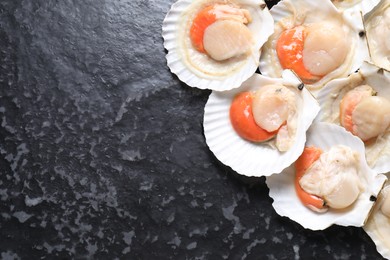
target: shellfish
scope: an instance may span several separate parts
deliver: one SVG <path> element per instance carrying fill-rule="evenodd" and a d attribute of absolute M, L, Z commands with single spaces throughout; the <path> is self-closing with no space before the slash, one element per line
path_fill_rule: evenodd
<path fill-rule="evenodd" d="M 263 76 L 259 74 L 255 74 L 241 85 L 240 88 L 222 92 L 213 91 L 210 96 L 205 106 L 204 123 L 204 133 L 206 138 L 206 142 L 210 149 L 220 161 L 240 174 L 250 176 L 267 176 L 275 173 L 279 173 L 297 159 L 303 149 L 306 138 L 306 131 L 313 121 L 319 110 L 317 102 L 306 88 L 301 89 L 302 84 L 291 71 L 286 70 L 282 78 L 275 79 Z M 275 85 L 281 87 L 288 89 L 288 93 L 294 95 L 296 110 L 291 120 L 280 124 L 288 127 L 287 131 L 283 130 L 279 137 L 280 138 L 280 144 L 278 144 L 278 136 L 268 141 L 264 140 L 260 143 L 246 140 L 235 130 L 230 118 L 230 111 L 232 102 L 237 95 L 244 92 L 266 92 L 269 86 L 272 91 Z M 274 99 L 279 97 L 273 94 Z"/>
<path fill-rule="evenodd" d="M 346 78 L 333 80 L 324 86 L 322 90 L 318 93 L 317 98 L 322 109 L 315 120 L 342 125 L 351 132 L 359 137 L 365 142 L 366 156 L 368 163 L 374 170 L 380 173 L 384 173 L 390 171 L 390 162 L 389 164 L 390 153 L 390 73 L 370 63 L 365 62 L 358 72 L 352 74 Z"/>
<path fill-rule="evenodd" d="M 317 90 L 321 88 L 324 84 L 332 79 L 345 76 L 358 69 L 364 59 L 368 59 L 368 50 L 366 42 L 362 20 L 360 13 L 358 17 L 339 11 L 330 1 L 290 0 L 285 0 L 280 2 L 270 10 L 275 22 L 275 32 L 263 47 L 259 69 L 262 74 L 273 77 L 279 77 L 283 69 L 292 69 L 315 95 Z"/>
<path fill-rule="evenodd" d="M 346 148 L 340 148 L 340 146 L 349 148 L 352 152 L 352 161 L 353 167 L 348 166 L 348 176 L 354 176 L 356 168 L 358 181 L 349 178 L 343 179 L 339 182 L 335 193 L 327 193 L 331 197 L 348 191 L 348 201 L 339 200 L 336 196 L 333 197 L 332 204 L 324 213 L 319 213 L 301 202 L 295 187 L 295 175 L 296 169 L 293 165 L 285 169 L 281 174 L 269 176 L 265 179 L 270 191 L 270 196 L 274 199 L 273 206 L 277 213 L 282 216 L 286 216 L 306 228 L 314 230 L 322 230 L 334 224 L 345 226 L 363 226 L 370 211 L 375 202 L 370 198 L 375 198 L 380 191 L 386 179 L 385 175 L 376 173 L 367 165 L 364 154 L 364 146 L 362 141 L 348 132 L 342 127 L 327 123 L 315 123 L 308 129 L 306 146 L 311 146 L 320 148 L 323 152 L 328 152 L 334 147 L 338 147 L 342 152 Z M 332 162 L 332 166 L 339 166 L 340 162 L 336 162 L 339 152 L 332 152 L 333 159 L 329 159 L 323 161 Z M 358 160 L 355 162 L 355 154 L 358 154 Z M 340 157 L 340 161 L 346 159 Z M 337 209 L 341 205 L 343 209 Z M 332 186 L 330 184 L 325 190 Z M 341 196 L 342 199 L 347 196 Z M 329 200 L 329 197 L 324 200 Z"/>
<path fill-rule="evenodd" d="M 239 87 L 241 83 L 254 74 L 258 66 L 261 48 L 273 31 L 273 19 L 266 5 L 263 0 L 180 0 L 173 4 L 163 22 L 162 33 L 165 48 L 168 52 L 166 58 L 170 70 L 177 75 L 180 80 L 192 87 L 221 91 Z"/>

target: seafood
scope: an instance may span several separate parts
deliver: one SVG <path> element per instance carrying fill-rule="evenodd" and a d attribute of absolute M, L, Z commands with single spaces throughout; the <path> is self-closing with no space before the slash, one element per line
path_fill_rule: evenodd
<path fill-rule="evenodd" d="M 341 127 L 333 124 L 325 123 L 313 123 L 307 133 L 306 149 L 312 150 L 303 154 L 304 158 L 287 168 L 280 174 L 266 177 L 266 182 L 270 190 L 270 196 L 274 199 L 273 206 L 279 215 L 288 217 L 306 228 L 314 230 L 322 230 L 334 224 L 345 226 L 363 226 L 374 204 L 374 200 L 380 191 L 386 179 L 385 175 L 376 173 L 367 165 L 364 155 L 364 145 L 361 140 Z M 297 185 L 302 189 L 297 191 Z M 322 179 L 324 173 L 326 178 Z"/>
<path fill-rule="evenodd" d="M 302 152 L 306 138 L 306 131 L 311 124 L 318 112 L 319 108 L 317 102 L 305 88 L 301 88 L 302 84 L 291 71 L 286 70 L 282 78 L 275 79 L 255 74 L 241 85 L 238 89 L 222 92 L 213 91 L 206 104 L 204 118 L 204 131 L 206 142 L 210 149 L 220 161 L 240 174 L 250 176 L 267 176 L 281 171 L 295 161 Z M 256 137 L 252 140 L 241 134 L 245 132 Z M 271 131 L 271 133 L 258 126 L 254 118 L 258 120 L 259 124 Z M 260 108 L 270 105 L 263 112 Z M 251 132 L 253 128 L 259 130 L 260 134 L 256 131 Z M 272 101 L 272 105 L 266 102 L 276 100 L 276 104 Z M 250 105 L 257 99 L 255 106 Z M 267 111 L 271 112 L 270 117 L 267 116 Z M 282 93 L 277 91 L 282 89 Z"/>
<path fill-rule="evenodd" d="M 297 121 L 298 95 L 288 88 L 282 85 L 270 85 L 266 85 L 252 92 L 247 92 L 239 93 L 233 100 L 230 110 L 230 118 L 233 127 L 240 136 L 250 141 L 257 142 L 262 142 L 267 141 L 276 136 L 276 146 L 279 151 L 287 151 L 293 143 L 295 138 Z"/>
<path fill-rule="evenodd" d="M 296 176 L 295 186 L 297 190 L 298 197 L 300 197 L 301 201 L 315 211 L 321 212 L 326 211 L 329 207 L 335 209 L 341 209 L 346 208 L 354 203 L 363 188 L 359 176 L 359 154 L 346 146 L 340 145 L 336 145 L 331 147 L 328 151 L 324 152 L 320 149 L 315 147 L 306 147 L 304 151 L 295 164 Z M 310 194 L 313 198 L 307 199 L 302 198 L 302 193 Z M 320 200 L 322 204 L 316 205 L 316 204 Z M 309 162 L 306 161 L 309 157 Z"/>
<path fill-rule="evenodd" d="M 290 0 L 285 0 L 280 2 L 270 10 L 275 20 L 275 32 L 263 47 L 259 69 L 262 74 L 273 77 L 278 77 L 284 69 L 292 69 L 306 85 L 306 87 L 316 95 L 317 91 L 327 82 L 335 78 L 344 77 L 353 72 L 362 64 L 363 60 L 368 58 L 368 50 L 366 42 L 362 20 L 360 14 L 349 15 L 345 15 L 340 11 L 338 11 L 330 1 Z"/>
<path fill-rule="evenodd" d="M 370 63 L 366 62 L 362 66 L 359 71 L 343 79 L 337 79 L 330 82 L 318 93 L 317 98 L 321 106 L 321 110 L 316 120 L 326 122 L 332 123 L 343 126 L 349 131 L 364 141 L 366 152 L 366 158 L 370 166 L 376 171 L 380 173 L 384 173 L 390 171 L 390 162 L 389 164 L 390 152 L 390 73 Z"/>
<path fill-rule="evenodd" d="M 340 117 L 341 125 L 345 127 L 349 131 L 360 138 L 364 141 L 369 141 L 369 140 L 385 133 L 390 124 L 390 101 L 383 97 L 371 95 L 369 96 L 363 97 L 353 105 L 353 104 L 346 107 L 344 104 L 349 101 L 345 101 L 343 100 L 350 97 L 349 92 L 348 92 L 341 102 L 340 105 Z M 353 92 L 362 86 L 359 86 L 350 92 Z M 350 105 L 353 102 L 349 102 Z"/>
<path fill-rule="evenodd" d="M 262 128 L 256 123 L 254 118 L 252 109 L 253 99 L 253 92 L 244 92 L 236 95 L 231 104 L 230 109 L 230 120 L 233 127 L 237 134 L 243 138 L 249 141 L 256 142 L 261 142 L 266 141 L 274 137 L 276 133 L 275 131 L 269 132 Z"/>
<path fill-rule="evenodd" d="M 163 22 L 162 35 L 164 39 L 164 45 L 168 52 L 166 58 L 170 70 L 177 75 L 180 80 L 192 87 L 221 91 L 239 87 L 241 83 L 253 75 L 258 67 L 261 48 L 273 31 L 273 19 L 263 0 L 180 0 L 173 4 Z"/>

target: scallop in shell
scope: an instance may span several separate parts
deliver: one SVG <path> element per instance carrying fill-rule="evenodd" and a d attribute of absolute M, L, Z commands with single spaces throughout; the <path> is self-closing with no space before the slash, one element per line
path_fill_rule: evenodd
<path fill-rule="evenodd" d="M 382 0 L 376 7 L 369 12 L 364 15 L 364 23 L 366 31 L 368 44 L 370 55 L 372 62 L 380 67 L 384 68 L 390 72 L 390 40 L 389 36 L 390 32 L 390 0 Z"/>
<path fill-rule="evenodd" d="M 259 69 L 262 74 L 273 77 L 279 77 L 284 69 L 292 69 L 303 81 L 308 89 L 315 95 L 317 90 L 321 88 L 324 84 L 332 79 L 346 76 L 358 69 L 361 64 L 368 56 L 368 52 L 362 20 L 360 13 L 354 15 L 340 11 L 329 1 L 293 0 L 285 0 L 280 2 L 270 10 L 275 22 L 275 32 L 263 47 Z"/>
<path fill-rule="evenodd" d="M 263 76 L 259 74 L 255 74 L 241 85 L 240 88 L 222 92 L 213 91 L 210 96 L 205 106 L 204 121 L 204 131 L 206 142 L 210 149 L 220 161 L 240 174 L 250 176 L 268 176 L 275 173 L 279 173 L 285 168 L 295 161 L 302 151 L 306 140 L 306 131 L 319 111 L 319 107 L 317 102 L 305 88 L 301 89 L 302 85 L 292 72 L 286 70 L 282 78 L 275 79 Z M 266 142 L 258 143 L 248 141 L 239 136 L 233 127 L 230 118 L 230 109 L 233 99 L 240 93 L 247 91 L 258 91 L 271 85 L 280 85 L 289 89 L 296 97 L 297 110 L 292 124 L 294 129 L 291 145 L 287 150 L 282 152 L 277 149 L 277 137 Z"/>
<path fill-rule="evenodd" d="M 163 22 L 162 33 L 165 48 L 168 52 L 166 58 L 170 70 L 177 75 L 180 80 L 192 87 L 221 91 L 238 87 L 255 72 L 258 66 L 261 48 L 273 31 L 273 20 L 266 5 L 263 0 L 180 0 L 173 4 Z M 211 12 L 207 9 L 211 7 Z"/>
<path fill-rule="evenodd" d="M 320 121 L 332 123 L 339 125 L 343 123 L 342 119 L 347 117 L 347 113 L 343 113 L 344 107 L 350 109 L 352 117 L 350 117 L 352 123 L 355 118 L 356 123 L 360 123 L 359 127 L 362 129 L 363 134 L 370 132 L 376 136 L 365 141 L 365 152 L 368 163 L 377 173 L 384 173 L 390 171 L 390 104 L 390 73 L 370 63 L 365 62 L 357 73 L 354 73 L 345 78 L 333 80 L 324 86 L 318 94 L 317 98 L 322 108 L 315 121 Z M 351 96 L 352 91 L 357 92 L 362 89 L 372 89 L 368 99 L 362 99 L 359 106 L 355 104 L 356 109 L 353 109 L 354 105 L 345 102 L 347 95 Z M 355 127 L 353 133 L 361 137 L 358 132 L 359 128 Z M 344 125 L 348 130 L 348 124 L 344 123 Z M 359 116 L 360 109 L 362 111 Z M 367 100 L 367 102 L 362 101 Z"/>
<path fill-rule="evenodd" d="M 306 146 L 318 147 L 324 151 L 328 151 L 337 146 L 349 147 L 354 152 L 358 154 L 357 174 L 359 178 L 360 192 L 353 204 L 343 209 L 338 209 L 330 208 L 325 212 L 319 213 L 304 205 L 298 197 L 295 186 L 295 169 L 294 165 L 290 166 L 280 174 L 267 177 L 266 182 L 270 190 L 270 195 L 273 200 L 273 207 L 279 215 L 287 217 L 303 226 L 305 228 L 313 230 L 323 230 L 334 224 L 344 226 L 363 226 L 370 211 L 373 206 L 375 198 L 380 191 L 386 179 L 384 175 L 374 173 L 367 164 L 364 155 L 364 146 L 362 141 L 345 130 L 342 127 L 327 123 L 315 123 L 308 129 Z"/>
<path fill-rule="evenodd" d="M 378 196 L 377 201 L 366 223 L 363 227 L 366 232 L 371 238 L 374 242 L 376 246 L 377 250 L 381 255 L 387 259 L 390 259 L 390 216 L 389 212 L 390 202 L 390 183 L 388 180 L 384 187 Z M 390 177 L 390 174 L 387 174 L 387 177 Z"/>

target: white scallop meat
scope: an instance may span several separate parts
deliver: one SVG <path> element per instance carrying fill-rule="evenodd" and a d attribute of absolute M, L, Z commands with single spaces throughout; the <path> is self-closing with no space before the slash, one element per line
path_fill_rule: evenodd
<path fill-rule="evenodd" d="M 387 71 L 368 62 L 364 62 L 358 72 L 354 73 L 347 77 L 333 80 L 326 84 L 317 95 L 317 99 L 322 109 L 315 120 L 340 125 L 340 104 L 345 96 L 353 90 L 360 88 L 365 85 L 369 86 L 376 92 L 374 97 L 367 101 L 359 103 L 360 108 L 357 106 L 353 113 L 357 113 L 358 109 L 366 111 L 356 118 L 356 120 L 364 123 L 360 131 L 365 131 L 371 134 L 376 131 L 379 135 L 370 139 L 368 142 L 365 142 L 365 151 L 367 162 L 373 170 L 379 173 L 385 173 L 390 171 L 390 129 L 389 125 L 390 121 L 390 73 Z M 374 101 L 380 99 L 378 104 Z"/>
<path fill-rule="evenodd" d="M 219 91 L 227 90 L 239 87 L 241 83 L 253 75 L 258 67 L 261 48 L 273 31 L 273 19 L 264 1 L 262 0 L 178 0 L 171 8 L 164 20 L 162 30 L 162 34 L 164 41 L 164 46 L 167 51 L 166 59 L 171 72 L 177 75 L 180 80 L 190 86 L 202 89 L 209 89 Z M 203 41 L 207 40 L 207 47 L 210 52 L 214 54 L 211 56 L 197 50 L 193 45 L 190 38 L 190 29 L 193 20 L 200 11 L 206 7 L 215 4 L 219 4 L 236 6 L 246 11 L 244 13 L 249 14 L 250 20 L 246 26 L 244 26 L 233 19 L 226 21 L 226 19 L 217 20 L 205 30 Z M 234 37 L 235 32 L 244 32 L 242 38 Z M 231 40 L 219 40 L 227 37 Z M 247 42 L 250 41 L 249 48 Z M 244 51 L 242 47 L 245 46 Z"/>
<path fill-rule="evenodd" d="M 301 91 L 297 88 L 302 86 L 301 82 L 289 71 L 285 71 L 283 78 L 276 79 L 263 76 L 259 74 L 255 74 L 241 85 L 240 88 L 222 92 L 213 91 L 210 96 L 205 106 L 204 123 L 204 132 L 207 144 L 218 160 L 240 174 L 248 176 L 266 176 L 279 173 L 297 159 L 302 152 L 306 139 L 306 131 L 309 127 L 319 111 L 319 107 L 317 102 L 305 87 Z M 294 137 L 290 149 L 284 152 L 279 151 L 276 147 L 276 139 L 261 143 L 256 143 L 245 140 L 239 136 L 233 128 L 230 121 L 229 112 L 230 106 L 234 98 L 238 93 L 246 91 L 255 91 L 265 86 L 279 84 L 287 87 L 297 95 L 297 114 Z"/>
<path fill-rule="evenodd" d="M 313 71 L 311 80 L 306 83 L 306 87 L 316 96 L 317 92 L 324 84 L 333 79 L 346 76 L 358 69 L 364 60 L 368 58 L 368 49 L 364 33 L 364 29 L 362 19 L 360 12 L 344 12 L 338 9 L 329 1 L 293 0 L 282 0 L 270 10 L 275 22 L 275 30 L 267 42 L 263 47 L 259 69 L 262 74 L 272 77 L 280 77 L 283 69 L 276 50 L 279 37 L 287 30 L 303 26 L 308 33 L 308 38 L 313 34 L 312 52 L 316 60 L 307 57 L 307 61 L 314 63 L 310 66 L 318 66 L 320 70 Z M 309 49 L 310 45 L 305 37 L 304 44 L 304 50 Z M 317 29 L 323 27 L 329 27 L 329 30 Z M 305 55 L 305 50 L 303 56 L 306 70 Z M 321 36 L 322 33 L 329 31 L 329 33 Z M 334 59 L 341 59 L 335 62 Z M 309 27 L 313 27 L 312 31 Z M 340 46 L 344 46 L 341 50 Z"/>
<path fill-rule="evenodd" d="M 287 217 L 303 226 L 304 228 L 314 230 L 323 230 L 332 225 L 351 226 L 363 226 L 374 204 L 374 200 L 380 191 L 386 179 L 385 175 L 375 173 L 367 164 L 364 155 L 364 146 L 362 141 L 348 132 L 342 127 L 327 123 L 313 123 L 308 132 L 306 146 L 314 146 L 320 148 L 325 152 L 335 146 L 343 145 L 348 147 L 359 154 L 359 179 L 362 186 L 359 196 L 351 206 L 343 209 L 338 209 L 330 208 L 325 212 L 320 213 L 312 210 L 304 205 L 297 196 L 294 183 L 295 179 L 295 167 L 292 165 L 284 170 L 281 174 L 266 177 L 266 183 L 270 190 L 270 195 L 273 200 L 273 207 L 279 215 Z"/>

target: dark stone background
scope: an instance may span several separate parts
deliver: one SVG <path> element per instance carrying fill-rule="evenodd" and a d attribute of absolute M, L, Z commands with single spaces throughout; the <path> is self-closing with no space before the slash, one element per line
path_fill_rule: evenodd
<path fill-rule="evenodd" d="M 71 258 L 118 259 L 380 259 L 373 243 L 361 228 L 332 227 L 323 232 L 312 232 L 285 218 L 279 217 L 273 209 L 264 178 L 247 178 L 239 176 L 218 162 L 206 145 L 202 131 L 203 109 L 210 92 L 187 87 L 171 74 L 166 64 L 161 32 L 162 22 L 173 1 L 145 0 L 87 0 L 81 1 L 61 0 L 1 0 L 0 5 L 0 253 L 1 259 L 67 259 Z"/>

